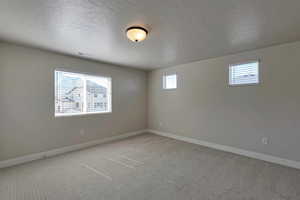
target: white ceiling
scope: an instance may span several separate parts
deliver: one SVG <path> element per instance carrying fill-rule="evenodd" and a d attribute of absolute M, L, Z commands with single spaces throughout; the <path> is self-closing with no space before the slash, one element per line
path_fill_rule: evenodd
<path fill-rule="evenodd" d="M 300 0 L 0 0 L 0 39 L 6 40 L 33 46 L 54 51 L 78 56 L 78 52 L 86 53 L 86 56 L 100 61 L 145 69 L 151 69 L 175 65 L 197 60 L 214 57 L 291 41 L 300 40 Z M 142 25 L 149 29 L 149 37 L 143 42 L 137 44 L 130 41 L 125 37 L 125 29 L 132 25 Z"/>

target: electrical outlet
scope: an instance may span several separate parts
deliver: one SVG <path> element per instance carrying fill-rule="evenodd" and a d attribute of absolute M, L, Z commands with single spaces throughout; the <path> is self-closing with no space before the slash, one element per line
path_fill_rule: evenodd
<path fill-rule="evenodd" d="M 85 130 L 83 129 L 80 130 L 80 135 L 83 136 L 85 135 Z"/>
<path fill-rule="evenodd" d="M 262 141 L 262 143 L 266 145 L 269 144 L 269 138 L 267 137 L 263 137 L 261 141 Z"/>

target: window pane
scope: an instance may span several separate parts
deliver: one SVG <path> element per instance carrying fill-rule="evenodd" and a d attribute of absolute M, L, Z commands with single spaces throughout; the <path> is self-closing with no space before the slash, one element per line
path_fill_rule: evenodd
<path fill-rule="evenodd" d="M 177 87 L 177 75 L 175 74 L 171 74 L 173 75 L 165 75 L 164 78 L 163 83 L 164 81 L 164 89 L 176 89 Z"/>
<path fill-rule="evenodd" d="M 234 65 L 230 66 L 229 73 L 229 84 L 232 85 L 254 84 L 260 83 L 259 82 L 259 63 L 257 60 L 256 62 L 246 63 L 247 64 Z"/>
<path fill-rule="evenodd" d="M 91 113 L 92 112 L 109 112 L 110 110 L 109 105 L 108 107 L 110 100 L 110 80 L 109 78 L 91 77 L 87 77 L 86 87 L 87 95 L 87 112 Z"/>
<path fill-rule="evenodd" d="M 55 116 L 60 116 L 77 114 L 98 113 L 107 112 L 111 112 L 111 77 L 99 77 L 82 74 L 65 72 L 55 71 Z"/>
<path fill-rule="evenodd" d="M 59 115 L 59 114 L 68 113 L 81 113 L 83 110 L 83 80 L 75 74 L 63 72 L 56 71 L 55 74 L 55 113 Z"/>

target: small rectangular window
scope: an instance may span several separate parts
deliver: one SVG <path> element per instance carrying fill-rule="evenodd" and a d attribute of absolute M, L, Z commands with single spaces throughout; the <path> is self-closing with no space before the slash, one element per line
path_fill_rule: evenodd
<path fill-rule="evenodd" d="M 171 74 L 167 75 L 164 75 L 163 78 L 163 88 L 166 89 L 176 89 L 177 87 L 177 74 Z"/>
<path fill-rule="evenodd" d="M 55 71 L 55 116 L 64 116 L 85 114 L 96 113 L 104 113 L 111 112 L 111 77 L 106 77 L 94 76 L 76 73 L 67 72 L 59 71 Z M 100 107 L 99 105 L 104 103 L 108 105 L 107 107 Z"/>
<path fill-rule="evenodd" d="M 245 85 L 258 84 L 259 82 L 259 61 L 253 61 L 255 62 L 251 62 L 242 64 L 230 65 L 229 70 L 229 85 Z"/>

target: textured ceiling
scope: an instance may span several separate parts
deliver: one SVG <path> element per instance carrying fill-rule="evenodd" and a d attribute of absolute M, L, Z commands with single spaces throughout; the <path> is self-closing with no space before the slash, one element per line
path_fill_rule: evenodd
<path fill-rule="evenodd" d="M 0 0 L 0 39 L 6 40 L 72 55 L 77 55 L 81 52 L 87 57 L 105 62 L 146 69 L 151 69 L 186 63 L 192 61 L 199 60 L 282 43 L 300 40 L 300 0 Z M 124 30 L 130 25 L 142 25 L 149 29 L 149 37 L 143 42 L 137 44 L 129 41 L 125 36 Z"/>

